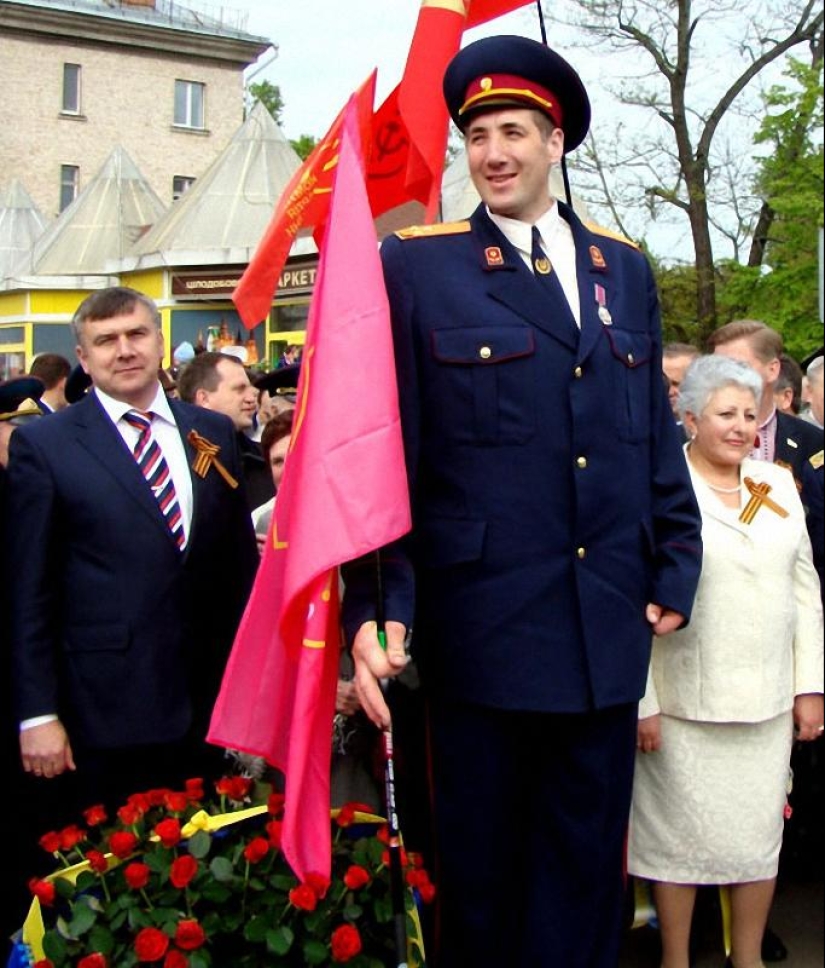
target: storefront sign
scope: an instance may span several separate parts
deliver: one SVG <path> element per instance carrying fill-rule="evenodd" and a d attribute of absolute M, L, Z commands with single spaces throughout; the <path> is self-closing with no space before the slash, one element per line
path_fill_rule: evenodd
<path fill-rule="evenodd" d="M 224 300 L 229 298 L 240 281 L 243 270 L 235 269 L 206 272 L 173 272 L 171 278 L 172 295 L 177 298 L 191 300 Z M 296 263 L 285 267 L 279 279 L 276 298 L 288 296 L 311 294 L 315 282 L 318 265 L 317 259 L 311 262 Z"/>

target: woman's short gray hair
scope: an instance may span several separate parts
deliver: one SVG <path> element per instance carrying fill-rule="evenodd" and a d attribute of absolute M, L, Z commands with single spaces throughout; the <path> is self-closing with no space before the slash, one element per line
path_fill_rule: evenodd
<path fill-rule="evenodd" d="M 756 407 L 759 407 L 763 387 L 762 378 L 753 368 L 744 363 L 726 356 L 713 354 L 698 357 L 689 366 L 679 390 L 678 403 L 679 413 L 683 420 L 687 412 L 699 417 L 715 392 L 725 387 L 734 386 L 749 390 L 754 394 Z"/>

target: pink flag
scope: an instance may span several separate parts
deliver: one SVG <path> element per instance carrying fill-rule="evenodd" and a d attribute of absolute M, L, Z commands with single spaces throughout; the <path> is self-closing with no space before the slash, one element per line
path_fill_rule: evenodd
<path fill-rule="evenodd" d="M 329 877 L 331 864 L 330 789 L 331 736 L 339 658 L 338 565 L 374 550 L 404 534 L 411 527 L 388 306 L 367 192 L 355 97 L 346 109 L 327 225 L 310 312 L 292 438 L 266 550 L 233 647 L 211 722 L 209 742 L 263 756 L 287 776 L 283 850 L 296 875 L 303 880 L 310 872 Z"/>

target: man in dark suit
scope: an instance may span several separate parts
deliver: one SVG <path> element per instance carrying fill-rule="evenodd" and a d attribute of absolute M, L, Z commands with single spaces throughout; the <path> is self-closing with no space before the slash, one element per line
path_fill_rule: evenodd
<path fill-rule="evenodd" d="M 259 390 L 251 381 L 244 365 L 237 357 L 218 352 L 205 352 L 196 356 L 181 369 L 178 380 L 178 389 L 181 399 L 192 404 L 227 415 L 235 426 L 237 443 L 241 457 L 248 504 L 251 511 L 273 497 L 274 491 L 270 471 L 263 458 L 259 443 L 248 436 L 254 425 L 258 404 Z"/>
<path fill-rule="evenodd" d="M 410 539 L 382 554 L 387 651 L 376 640 L 375 561 L 348 568 L 345 606 L 361 702 L 375 722 L 387 724 L 389 714 L 377 681 L 405 667 L 404 636 L 408 628 L 430 704 L 440 916 L 439 965 L 445 968 L 616 968 L 622 923 L 623 845 L 630 800 L 638 702 L 644 691 L 652 636 L 681 626 L 690 612 L 701 563 L 700 520 L 663 381 L 658 301 L 650 267 L 634 244 L 588 227 L 548 193 L 549 170 L 585 138 L 591 109 L 579 75 L 555 52 L 523 37 L 496 37 L 463 48 L 448 68 L 443 86 L 450 112 L 464 134 L 471 176 L 483 202 L 467 222 L 405 230 L 383 242 L 382 256 L 394 328 L 400 401 L 415 525 Z"/>
<path fill-rule="evenodd" d="M 151 300 L 134 290 L 120 287 L 94 292 L 81 304 L 73 320 L 78 357 L 93 386 L 81 401 L 49 418 L 18 429 L 11 441 L 6 507 L 5 539 L 9 578 L 13 683 L 23 769 L 61 785 L 60 806 L 80 808 L 96 801 L 114 802 L 136 789 L 180 783 L 186 776 L 218 771 L 217 752 L 204 743 L 206 727 L 231 643 L 257 567 L 257 551 L 242 487 L 233 426 L 226 417 L 167 399 L 157 377 L 164 350 L 159 313 Z"/>
<path fill-rule="evenodd" d="M 798 484 L 801 485 L 805 463 L 823 447 L 823 435 L 820 429 L 797 417 L 777 410 L 774 393 L 781 369 L 783 346 L 781 335 L 761 321 L 751 320 L 737 320 L 720 327 L 709 337 L 709 345 L 714 353 L 728 356 L 750 365 L 763 379 L 763 391 L 758 418 L 758 431 L 751 457 L 781 464 L 791 469 Z"/>

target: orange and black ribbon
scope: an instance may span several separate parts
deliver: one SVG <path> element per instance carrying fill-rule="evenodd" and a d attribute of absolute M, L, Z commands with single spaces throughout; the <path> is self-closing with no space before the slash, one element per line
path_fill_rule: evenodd
<path fill-rule="evenodd" d="M 202 436 L 193 429 L 188 432 L 187 439 L 195 449 L 197 453 L 192 465 L 194 472 L 204 479 L 212 465 L 231 488 L 236 489 L 240 483 L 233 477 L 218 459 L 217 455 L 221 448 Z"/>
<path fill-rule="evenodd" d="M 750 524 L 763 506 L 768 508 L 784 518 L 788 517 L 789 512 L 770 499 L 768 495 L 772 489 L 770 485 L 764 482 L 756 483 L 750 477 L 745 477 L 744 482 L 751 496 L 739 517 L 739 521 L 745 524 Z"/>

